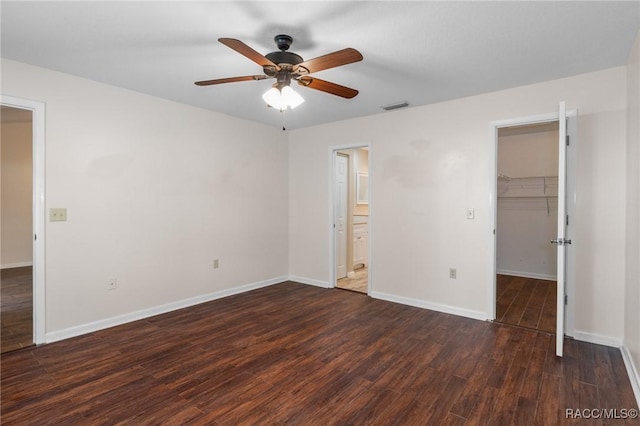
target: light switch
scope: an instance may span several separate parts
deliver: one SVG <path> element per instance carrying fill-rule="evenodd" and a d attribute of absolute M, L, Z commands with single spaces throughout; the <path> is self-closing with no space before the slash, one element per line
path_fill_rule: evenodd
<path fill-rule="evenodd" d="M 474 219 L 474 208 L 467 208 L 467 219 Z"/>
<path fill-rule="evenodd" d="M 65 208 L 50 208 L 50 213 L 49 218 L 50 222 L 59 221 L 66 221 L 67 219 L 67 209 Z"/>

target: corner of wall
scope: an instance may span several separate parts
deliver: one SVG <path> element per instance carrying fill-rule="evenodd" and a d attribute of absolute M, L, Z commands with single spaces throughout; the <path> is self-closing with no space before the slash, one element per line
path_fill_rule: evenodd
<path fill-rule="evenodd" d="M 639 407 L 640 403 L 640 57 L 640 30 L 631 50 L 627 66 L 627 135 L 626 158 L 626 215 L 625 232 L 626 236 L 625 247 L 625 295 L 624 336 L 621 351 Z"/>

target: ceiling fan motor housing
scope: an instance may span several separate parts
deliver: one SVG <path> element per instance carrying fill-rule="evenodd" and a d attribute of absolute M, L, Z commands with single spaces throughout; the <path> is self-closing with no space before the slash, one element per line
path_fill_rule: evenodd
<path fill-rule="evenodd" d="M 265 57 L 275 64 L 279 65 L 284 64 L 296 65 L 303 62 L 303 58 L 295 53 L 283 51 L 279 51 L 268 53 Z"/>
<path fill-rule="evenodd" d="M 274 37 L 274 41 L 275 41 L 279 51 L 272 52 L 265 55 L 265 57 L 280 68 L 280 70 L 289 71 L 293 71 L 294 66 L 299 64 L 304 61 L 302 57 L 294 53 L 286 51 L 290 48 L 293 41 L 292 36 L 281 34 Z M 277 71 L 268 65 L 267 67 L 263 67 L 266 74 L 272 77 L 276 75 Z"/>

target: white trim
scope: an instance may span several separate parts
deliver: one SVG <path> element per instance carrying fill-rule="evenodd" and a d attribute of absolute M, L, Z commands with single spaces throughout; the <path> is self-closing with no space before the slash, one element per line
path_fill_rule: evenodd
<path fill-rule="evenodd" d="M 303 284 L 317 286 L 317 287 L 326 288 L 331 288 L 335 287 L 333 286 L 328 282 L 309 278 L 298 276 L 293 275 L 288 277 L 288 280 L 291 281 Z"/>
<path fill-rule="evenodd" d="M 490 162 L 491 177 L 493 176 L 489 192 L 489 210 L 492 215 L 492 223 L 488 230 L 488 234 L 489 248 L 487 252 L 490 257 L 486 262 L 491 266 L 489 269 L 490 276 L 487 278 L 488 288 L 487 312 L 489 320 L 496 320 L 497 290 L 497 239 L 496 235 L 497 227 L 497 177 L 498 173 L 497 166 L 497 147 L 499 122 L 493 122 L 489 124 L 489 138 L 493 155 Z"/>
<path fill-rule="evenodd" d="M 276 284 L 286 281 L 288 277 L 283 276 L 274 278 L 202 295 L 145 309 L 104 319 L 56 331 L 50 332 L 46 334 L 46 343 L 50 343 L 86 334 L 112 327 L 181 309 L 215 300 L 237 294 L 246 292 Z"/>
<path fill-rule="evenodd" d="M 519 277 L 536 279 L 545 280 L 556 281 L 557 277 L 554 275 L 545 274 L 541 274 L 529 272 L 516 271 L 506 270 L 497 270 L 497 274 L 502 275 L 512 276 Z"/>
<path fill-rule="evenodd" d="M 622 356 L 631 384 L 638 406 L 640 406 L 640 373 L 637 366 L 633 362 L 633 358 L 632 358 L 628 348 L 626 345 L 622 345 L 620 349 Z"/>
<path fill-rule="evenodd" d="M 329 254 L 328 258 L 329 276 L 329 281 L 327 284 L 327 288 L 334 288 L 335 286 L 337 274 L 336 273 L 336 249 L 335 226 L 335 202 L 334 195 L 336 167 L 335 166 L 335 157 L 337 149 L 329 146 L 328 155 L 328 168 L 329 170 L 327 206 L 328 210 L 328 223 L 327 221 L 329 240 Z M 310 282 L 307 284 L 317 285 Z M 305 283 L 307 282 L 301 281 L 299 281 Z"/>
<path fill-rule="evenodd" d="M 622 339 L 597 334 L 574 330 L 572 337 L 577 340 L 589 343 L 597 344 L 606 346 L 618 348 L 622 346 Z"/>
<path fill-rule="evenodd" d="M 567 165 L 567 144 L 566 146 L 567 130 L 566 102 L 561 100 L 558 104 L 559 111 L 558 154 L 558 163 L 559 167 L 558 180 L 558 197 L 557 230 L 556 237 L 563 240 L 567 239 L 565 219 L 567 215 Z M 556 245 L 557 269 L 556 304 L 557 313 L 556 318 L 556 356 L 562 357 L 564 348 L 564 340 L 566 316 L 566 300 L 567 264 L 566 259 L 567 247 L 561 244 Z"/>
<path fill-rule="evenodd" d="M 45 220 L 46 216 L 45 203 L 45 103 L 36 101 L 4 95 L 0 95 L 0 104 L 16 108 L 32 110 L 33 166 L 33 232 L 37 237 L 33 244 L 33 339 L 36 344 L 45 343 L 46 322 L 45 307 L 46 288 L 45 279 L 45 241 L 46 235 Z"/>
<path fill-rule="evenodd" d="M 498 128 L 518 126 L 525 125 L 530 125 L 541 124 L 546 123 L 552 121 L 556 121 L 560 118 L 558 112 L 529 116 L 495 121 L 491 122 L 491 126 Z"/>
<path fill-rule="evenodd" d="M 453 306 L 434 303 L 418 299 L 412 298 L 374 291 L 369 294 L 373 298 L 406 305 L 430 310 L 460 316 L 477 320 L 487 320 L 487 314 L 484 312 L 465 309 Z"/>
<path fill-rule="evenodd" d="M 22 267 L 26 267 L 33 266 L 33 262 L 29 261 L 27 262 L 19 262 L 6 264 L 0 265 L 0 269 L 4 270 L 5 269 L 17 268 Z"/>

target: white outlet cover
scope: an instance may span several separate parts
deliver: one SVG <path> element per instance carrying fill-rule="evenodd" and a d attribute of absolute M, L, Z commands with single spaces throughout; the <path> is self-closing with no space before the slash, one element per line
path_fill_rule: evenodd
<path fill-rule="evenodd" d="M 50 208 L 49 211 L 49 222 L 66 221 L 67 219 L 67 209 L 65 208 Z"/>

